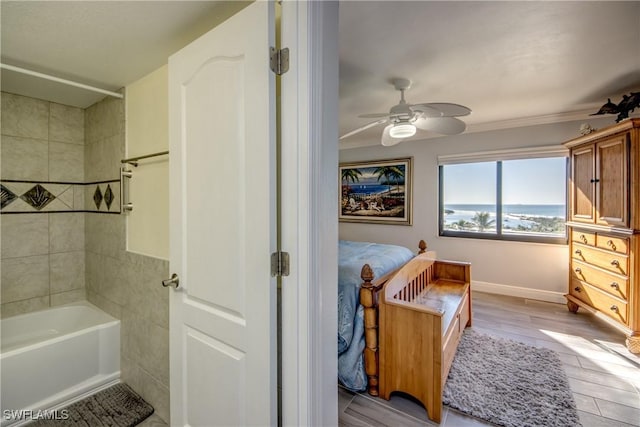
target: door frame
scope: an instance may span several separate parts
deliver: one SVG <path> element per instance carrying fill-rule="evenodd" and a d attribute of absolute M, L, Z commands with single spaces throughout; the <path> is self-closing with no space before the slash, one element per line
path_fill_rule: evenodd
<path fill-rule="evenodd" d="M 282 76 L 281 199 L 282 249 L 291 255 L 290 275 L 282 278 L 282 425 L 336 425 L 338 421 L 337 396 L 337 283 L 338 205 L 338 1 L 282 1 L 282 46 L 290 49 L 290 69 Z"/>

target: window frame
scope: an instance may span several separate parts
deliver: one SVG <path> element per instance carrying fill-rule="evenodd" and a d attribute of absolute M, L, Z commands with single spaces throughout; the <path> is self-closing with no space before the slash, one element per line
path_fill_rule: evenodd
<path fill-rule="evenodd" d="M 565 226 L 564 236 L 543 236 L 535 235 L 503 233 L 502 226 L 503 205 L 502 200 L 502 162 L 509 160 L 523 160 L 556 157 L 565 157 L 565 184 L 569 178 L 569 163 L 568 150 L 554 146 L 546 147 L 476 153 L 438 157 L 438 236 L 443 237 L 468 238 L 476 239 L 493 240 L 566 245 L 568 244 L 568 230 Z M 482 162 L 496 162 L 496 198 L 495 202 L 496 212 L 496 229 L 495 233 L 465 231 L 445 230 L 444 199 L 444 166 L 456 164 L 468 164 Z M 567 221 L 569 208 L 568 191 L 565 190 L 565 222 Z"/>

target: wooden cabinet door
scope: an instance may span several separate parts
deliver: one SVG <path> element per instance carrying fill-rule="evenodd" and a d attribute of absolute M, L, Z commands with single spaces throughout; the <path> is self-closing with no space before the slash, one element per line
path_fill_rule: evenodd
<path fill-rule="evenodd" d="M 595 147 L 593 143 L 584 147 L 578 148 L 572 151 L 571 167 L 571 186 L 570 190 L 571 204 L 571 209 L 570 216 L 572 221 L 591 223 L 595 222 Z"/>
<path fill-rule="evenodd" d="M 596 191 L 596 224 L 628 227 L 628 176 L 627 133 L 611 137 L 596 144 L 596 176 L 597 180 Z"/>

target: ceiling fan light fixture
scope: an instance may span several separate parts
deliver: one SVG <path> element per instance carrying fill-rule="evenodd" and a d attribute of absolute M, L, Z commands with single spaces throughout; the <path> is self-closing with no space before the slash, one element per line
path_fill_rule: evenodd
<path fill-rule="evenodd" d="M 392 138 L 407 138 L 412 136 L 416 134 L 416 128 L 413 124 L 407 123 L 397 123 L 390 129 L 389 134 Z"/>

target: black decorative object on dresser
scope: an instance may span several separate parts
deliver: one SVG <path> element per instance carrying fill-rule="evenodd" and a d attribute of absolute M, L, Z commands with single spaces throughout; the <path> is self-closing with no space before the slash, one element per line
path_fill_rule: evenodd
<path fill-rule="evenodd" d="M 615 122 L 619 122 L 629 117 L 629 113 L 633 112 L 636 108 L 640 108 L 640 92 L 632 92 L 628 95 L 624 95 L 621 101 L 617 104 L 612 103 L 610 97 L 608 100 L 599 110 L 599 111 L 590 115 L 618 114 Z"/>
<path fill-rule="evenodd" d="M 570 149 L 569 210 L 570 259 L 569 290 L 566 296 L 569 310 L 575 312 L 580 308 L 587 310 L 623 332 L 627 337 L 627 348 L 634 353 L 640 353 L 640 119 L 627 119 L 617 124 L 566 142 L 565 146 Z"/>

